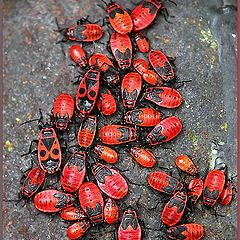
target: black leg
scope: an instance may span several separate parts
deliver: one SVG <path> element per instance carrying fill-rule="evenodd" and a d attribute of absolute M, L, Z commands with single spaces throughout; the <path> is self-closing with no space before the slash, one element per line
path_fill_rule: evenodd
<path fill-rule="evenodd" d="M 37 143 L 37 145 L 39 141 L 37 140 L 32 140 L 29 148 L 28 152 L 21 155 L 21 157 L 28 155 L 35 152 L 36 151 L 38 150 L 32 151 L 32 147 L 33 143 Z"/>

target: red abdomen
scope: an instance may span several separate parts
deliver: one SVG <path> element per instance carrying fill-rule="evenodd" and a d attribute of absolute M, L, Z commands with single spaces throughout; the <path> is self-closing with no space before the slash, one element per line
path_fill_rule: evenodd
<path fill-rule="evenodd" d="M 98 187 L 92 182 L 87 182 L 82 184 L 79 190 L 78 195 L 81 207 L 91 220 L 93 222 L 99 222 L 103 220 L 104 218 L 103 213 L 104 201 L 101 193 Z"/>
<path fill-rule="evenodd" d="M 140 31 L 146 28 L 153 22 L 156 17 L 158 11 L 161 7 L 163 5 L 159 2 L 155 1 L 144 1 L 144 2 L 140 4 L 132 11 L 131 16 L 133 20 L 133 31 L 136 32 Z"/>
<path fill-rule="evenodd" d="M 105 221 L 109 224 L 113 224 L 114 223 L 118 220 L 119 216 L 119 209 L 116 202 L 112 199 L 110 198 L 109 197 L 106 201 L 104 209 L 104 217 Z"/>
<path fill-rule="evenodd" d="M 133 147 L 130 149 L 130 153 L 132 156 L 141 166 L 149 168 L 153 167 L 156 163 L 156 161 L 155 157 L 152 152 L 143 148 Z"/>
<path fill-rule="evenodd" d="M 129 142 L 136 140 L 136 130 L 133 128 L 121 125 L 107 125 L 101 128 L 99 133 L 100 139 L 104 144 L 113 145 L 117 145 Z"/>
<path fill-rule="evenodd" d="M 141 91 L 142 85 L 142 80 L 141 75 L 135 72 L 130 72 L 125 75 L 122 81 L 121 87 L 121 91 L 123 103 L 124 107 L 129 108 L 134 108 L 138 97 Z"/>
<path fill-rule="evenodd" d="M 21 192 L 24 196 L 28 198 L 32 197 L 41 186 L 43 183 L 45 179 L 45 175 L 46 175 L 44 170 L 43 170 L 38 167 L 35 167 L 29 171 L 26 178 L 23 183 L 22 187 L 21 188 Z"/>
<path fill-rule="evenodd" d="M 143 127 L 152 127 L 157 125 L 161 120 L 161 113 L 151 108 L 138 108 L 140 109 L 135 109 L 131 111 L 126 112 L 126 116 L 125 117 L 126 123 L 131 124 L 132 124 Z"/>
<path fill-rule="evenodd" d="M 233 197 L 233 184 L 231 180 L 228 180 L 225 185 L 223 190 L 219 197 L 219 203 L 223 205 L 228 205 L 231 201 Z"/>
<path fill-rule="evenodd" d="M 87 215 L 79 208 L 81 207 L 77 207 L 71 206 L 72 207 L 68 207 L 64 209 L 60 212 L 60 217 L 65 220 L 68 221 L 73 221 L 87 219 Z"/>
<path fill-rule="evenodd" d="M 180 121 L 177 117 L 173 116 L 169 117 L 168 117 L 163 120 L 157 125 L 155 127 L 147 136 L 147 142 L 151 145 L 155 145 L 160 144 L 164 142 L 167 142 L 171 140 L 177 136 L 181 131 L 182 129 L 182 125 Z"/>
<path fill-rule="evenodd" d="M 83 121 L 81 125 L 80 126 L 78 133 L 78 143 L 81 147 L 88 148 L 92 143 L 94 139 L 96 132 L 97 120 L 96 116 L 87 116 Z"/>
<path fill-rule="evenodd" d="M 158 171 L 154 171 L 156 172 L 151 172 L 148 178 L 148 182 L 152 188 L 159 191 L 170 195 L 175 194 L 176 191 L 180 191 L 183 187 L 183 184 L 181 183 L 176 179 L 172 177 L 164 172 Z"/>
<path fill-rule="evenodd" d="M 223 171 L 216 169 L 214 169 L 207 174 L 204 184 L 203 195 L 203 202 L 204 204 L 212 207 L 213 206 L 214 206 L 220 195 L 223 190 L 225 182 L 225 175 Z"/>
<path fill-rule="evenodd" d="M 122 35 L 116 32 L 112 34 L 110 40 L 110 46 L 113 54 L 118 64 L 120 69 L 126 69 L 130 68 L 132 59 L 132 44 L 130 39 L 128 35 Z"/>
<path fill-rule="evenodd" d="M 72 45 L 69 49 L 69 54 L 73 61 L 81 67 L 86 67 L 87 65 L 87 60 L 85 52 L 81 46 L 79 45 Z"/>
<path fill-rule="evenodd" d="M 98 163 L 92 168 L 92 171 L 97 181 L 97 183 L 99 187 L 105 194 L 114 199 L 122 199 L 128 192 L 128 185 L 126 181 L 122 175 L 116 170 L 112 168 L 110 168 L 102 164 Z"/>
<path fill-rule="evenodd" d="M 63 169 L 61 177 L 61 185 L 64 190 L 69 192 L 73 192 L 77 191 L 83 182 L 85 176 L 86 170 L 86 156 L 85 152 L 75 152 L 71 157 L 69 161 L 66 164 Z"/>
<path fill-rule="evenodd" d="M 34 204 L 36 208 L 40 211 L 48 213 L 52 213 L 57 212 L 64 208 L 68 207 L 74 204 L 75 200 L 73 196 L 74 195 L 64 193 L 57 190 L 45 190 L 36 194 L 36 195 L 34 198 Z"/>
<path fill-rule="evenodd" d="M 149 87 L 151 88 L 147 88 L 145 94 L 144 93 L 144 98 L 158 105 L 159 106 L 169 108 L 175 108 L 181 105 L 182 101 L 182 97 L 180 93 L 176 90 L 172 88 L 166 87 Z"/>
<path fill-rule="evenodd" d="M 197 201 L 201 195 L 203 190 L 203 182 L 201 178 L 195 178 L 191 180 L 188 186 L 188 196 L 190 200 L 193 204 L 196 204 Z"/>
<path fill-rule="evenodd" d="M 83 219 L 83 220 L 77 222 L 71 225 L 67 228 L 67 237 L 71 239 L 78 239 L 85 234 L 87 230 L 91 227 L 92 223 L 88 220 L 87 219 Z"/>
<path fill-rule="evenodd" d="M 95 146 L 93 151 L 97 154 L 99 158 L 107 162 L 108 163 L 112 164 L 118 161 L 118 155 L 116 151 L 111 148 L 110 148 L 106 146 L 101 145 L 97 145 Z"/>
<path fill-rule="evenodd" d="M 174 73 L 173 68 L 165 54 L 159 50 L 154 50 L 150 52 L 149 57 L 149 61 L 154 69 L 161 78 L 165 81 L 170 81 L 174 79 Z"/>
<path fill-rule="evenodd" d="M 202 238 L 204 234 L 204 228 L 199 224 L 189 223 L 191 224 L 184 224 L 169 228 L 167 231 L 168 236 L 169 238 L 179 240 L 177 239 L 192 240 L 198 240 Z"/>
<path fill-rule="evenodd" d="M 135 211 L 133 210 L 126 210 L 123 215 L 121 223 L 118 229 L 118 240 L 141 240 L 142 236 L 142 233 L 140 225 L 139 226 L 137 215 Z"/>
<path fill-rule="evenodd" d="M 186 206 L 187 200 L 187 195 L 182 192 L 177 192 L 169 201 L 165 206 L 162 212 L 161 218 L 162 218 L 163 223 L 167 225 L 168 226 L 172 226 L 177 224 L 180 220 L 184 212 Z"/>
<path fill-rule="evenodd" d="M 176 158 L 175 162 L 178 168 L 185 172 L 189 173 L 191 175 L 195 175 L 197 172 L 197 168 L 192 161 L 187 155 L 180 155 Z"/>

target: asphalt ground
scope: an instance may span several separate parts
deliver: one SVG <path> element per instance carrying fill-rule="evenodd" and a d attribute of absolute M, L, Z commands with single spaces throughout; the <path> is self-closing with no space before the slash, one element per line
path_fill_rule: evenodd
<path fill-rule="evenodd" d="M 180 178 L 174 164 L 175 157 L 179 154 L 187 154 L 191 156 L 194 162 L 198 162 L 200 175 L 204 177 L 209 169 L 212 169 L 216 158 L 220 157 L 229 167 L 229 176 L 236 176 L 236 156 L 235 89 L 236 82 L 235 77 L 235 47 L 236 29 L 235 14 L 236 10 L 235 1 L 222 1 L 218 0 L 206 1 L 192 1 L 182 0 L 176 6 L 168 2 L 165 4 L 169 12 L 175 18 L 169 18 L 174 24 L 167 23 L 162 16 L 158 16 L 154 25 L 145 32 L 151 44 L 151 49 L 163 49 L 166 54 L 176 57 L 177 75 L 181 81 L 192 80 L 179 89 L 184 99 L 183 103 L 179 108 L 171 110 L 162 109 L 166 116 L 175 115 L 179 117 L 183 124 L 184 131 L 171 142 L 152 148 L 157 160 L 157 165 L 152 169 L 146 169 L 134 163 L 129 154 L 126 146 L 117 148 L 121 159 L 114 165 L 121 169 L 129 169 L 123 173 L 132 183 L 145 184 L 149 173 L 162 167 L 168 167 L 175 178 Z M 46 214 L 39 214 L 31 202 L 23 207 L 7 200 L 16 199 L 21 186 L 19 181 L 22 175 L 21 170 L 26 170 L 30 165 L 30 157 L 20 158 L 21 154 L 27 151 L 31 140 L 38 138 L 39 131 L 36 123 L 20 126 L 23 121 L 38 117 L 38 109 L 41 108 L 44 113 L 50 112 L 55 98 L 60 92 L 68 92 L 74 96 L 77 87 L 71 83 L 77 70 L 73 67 L 67 53 L 71 42 L 64 44 L 63 48 L 67 55 L 63 56 L 60 45 L 54 44 L 62 37 L 53 29 L 56 29 L 55 16 L 62 27 L 66 27 L 75 23 L 78 18 L 89 16 L 90 21 L 102 20 L 107 15 L 97 4 L 103 3 L 94 1 L 59 1 L 55 0 L 45 1 L 21 1 L 9 0 L 4 2 L 4 145 L 4 239 L 18 240 L 57 239 L 66 239 L 65 233 L 67 224 L 61 222 L 58 216 L 53 218 Z M 122 200 L 126 205 L 136 207 L 136 200 L 141 196 L 139 203 L 138 213 L 147 228 L 153 228 L 145 231 L 144 240 L 162 239 L 158 236 L 164 233 L 164 229 L 160 229 L 161 223 L 161 214 L 166 196 L 143 186 L 129 184 L 129 194 Z M 204 208 L 204 212 L 200 211 L 202 207 L 202 199 L 198 202 L 197 207 L 190 215 L 186 221 L 202 224 L 205 230 L 205 239 L 212 240 L 236 239 L 236 203 L 235 198 L 229 207 L 217 205 L 217 211 L 220 216 L 216 217 L 211 210 Z M 88 232 L 99 232 L 90 234 L 98 239 L 114 239 L 113 231 L 115 226 L 106 229 L 102 228 L 94 228 Z M 105 48 L 108 38 L 107 26 L 104 26 L 104 36 L 100 41 L 106 44 L 96 43 L 95 50 L 110 55 Z M 102 118 L 99 127 L 120 117 L 120 111 L 111 118 Z M 125 8 L 133 9 L 134 5 L 129 1 L 122 0 L 117 2 Z M 163 202 L 154 210 L 149 210 L 159 199 Z M 89 53 L 93 52 L 93 46 L 89 44 L 86 48 Z M 217 146 L 210 142 L 213 140 L 217 142 Z M 31 209 L 29 213 L 27 206 Z"/>

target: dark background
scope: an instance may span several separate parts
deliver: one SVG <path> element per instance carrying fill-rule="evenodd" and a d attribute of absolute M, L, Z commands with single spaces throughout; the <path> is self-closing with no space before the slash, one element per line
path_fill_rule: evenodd
<path fill-rule="evenodd" d="M 174 165 L 174 160 L 177 154 L 189 154 L 196 163 L 199 159 L 198 164 L 201 176 L 205 176 L 207 169 L 212 168 L 217 155 L 229 166 L 229 176 L 236 176 L 236 156 L 235 149 L 236 135 L 235 90 L 236 80 L 235 45 L 236 35 L 235 1 L 206 0 L 196 1 L 183 0 L 178 2 L 177 7 L 170 3 L 165 4 L 170 14 L 176 17 L 170 19 L 174 24 L 167 23 L 162 16 L 158 16 L 156 23 L 146 32 L 151 44 L 152 49 L 163 49 L 167 55 L 176 56 L 177 75 L 182 80 L 193 80 L 180 89 L 184 100 L 182 106 L 171 111 L 163 110 L 167 115 L 176 114 L 183 123 L 184 131 L 173 141 L 164 145 L 175 150 L 168 150 L 159 146 L 152 149 L 157 157 L 159 163 L 154 167 L 155 171 L 161 166 L 174 166 L 171 170 L 174 176 L 179 178 Z M 53 0 L 31 1 L 9 0 L 4 2 L 4 152 L 4 200 L 16 199 L 20 188 L 21 169 L 27 169 L 30 164 L 30 157 L 23 158 L 19 156 L 27 150 L 31 140 L 38 137 L 38 129 L 35 123 L 19 127 L 21 122 L 38 116 L 38 108 L 41 107 L 44 113 L 50 112 L 55 97 L 61 92 L 68 92 L 74 96 L 77 86 L 70 84 L 76 70 L 68 64 L 72 63 L 68 57 L 64 58 L 60 46 L 54 43 L 62 37 L 52 30 L 56 29 L 55 16 L 63 27 L 67 27 L 76 22 L 79 18 L 89 15 L 92 22 L 101 19 L 107 14 L 98 7 L 96 1 L 61 1 Z M 30 202 L 31 213 L 20 204 L 16 207 L 14 202 L 4 201 L 4 239 L 18 240 L 57 239 L 66 239 L 64 225 L 58 217 L 53 218 L 44 214 L 38 214 Z M 202 224 L 205 229 L 205 239 L 213 240 L 236 239 L 236 209 L 234 200 L 230 206 L 217 206 L 217 212 L 225 216 L 216 218 L 211 211 L 205 209 L 204 213 L 196 209 L 188 219 L 188 221 Z M 160 204 L 156 210 L 149 211 L 145 207 L 153 207 L 158 200 L 163 198 L 163 194 L 155 194 L 144 186 L 140 187 L 130 184 L 130 191 L 124 202 L 128 205 L 134 206 L 135 200 L 141 195 L 140 205 L 138 212 L 148 228 L 159 229 L 161 212 L 164 205 Z M 134 163 L 126 149 L 121 147 L 120 154 L 120 159 L 116 166 L 129 169 L 125 174 L 133 182 L 144 183 L 151 170 L 145 169 Z M 144 239 L 156 239 L 160 232 L 146 229 Z M 97 239 L 114 239 L 113 233 L 105 233 L 100 228 Z M 119 4 L 126 8 L 133 9 L 134 5 L 130 1 L 120 0 Z M 96 51 L 107 53 L 106 45 L 96 44 Z M 108 37 L 106 25 L 104 38 L 100 41 L 107 43 Z M 216 140 L 220 145 L 215 147 L 210 140 Z M 66 53 L 71 42 L 63 45 Z M 89 44 L 88 51 L 93 51 L 93 47 Z M 196 206 L 201 209 L 202 200 Z M 114 227 L 105 230 L 111 231 Z M 105 123 L 111 121 L 107 119 Z"/>

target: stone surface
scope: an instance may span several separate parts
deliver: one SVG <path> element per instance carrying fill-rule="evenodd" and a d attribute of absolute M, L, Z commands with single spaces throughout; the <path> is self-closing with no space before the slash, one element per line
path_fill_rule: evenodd
<path fill-rule="evenodd" d="M 79 18 L 88 16 L 91 21 L 101 20 L 106 14 L 97 4 L 104 5 L 93 0 L 83 1 L 65 0 L 19 1 L 9 0 L 4 2 L 4 121 L 5 125 L 4 132 L 5 153 L 4 166 L 4 235 L 4 239 L 19 240 L 65 239 L 65 223 L 60 222 L 59 216 L 53 217 L 43 214 L 38 214 L 31 202 L 22 207 L 22 203 L 17 204 L 7 201 L 16 199 L 20 188 L 21 169 L 26 170 L 30 165 L 30 157 L 20 158 L 21 154 L 27 151 L 31 139 L 37 139 L 39 130 L 36 123 L 20 126 L 23 121 L 38 117 L 38 108 L 42 109 L 43 113 L 50 112 L 55 98 L 60 92 L 68 92 L 74 96 L 77 86 L 71 83 L 78 69 L 68 65 L 72 63 L 68 56 L 68 47 L 73 43 L 69 42 L 63 45 L 67 58 L 63 56 L 60 45 L 54 44 L 62 37 L 56 31 L 55 16 L 62 27 L 66 27 L 76 22 Z M 176 16 L 168 19 L 174 24 L 167 23 L 162 16 L 158 16 L 154 25 L 149 29 L 145 31 L 153 49 L 163 49 L 167 55 L 176 56 L 177 75 L 181 81 L 193 80 L 180 88 L 184 101 L 181 107 L 171 110 L 162 109 L 166 116 L 176 114 L 183 123 L 184 130 L 176 139 L 164 145 L 167 149 L 161 146 L 151 148 L 159 161 L 153 169 L 156 170 L 167 166 L 176 178 L 180 178 L 174 164 L 175 157 L 179 154 L 188 154 L 199 167 L 200 175 L 204 177 L 209 169 L 213 167 L 217 155 L 229 166 L 229 176 L 236 176 L 236 161 L 235 144 L 236 140 L 235 107 L 235 45 L 236 31 L 234 1 L 207 0 L 199 1 L 193 1 L 184 0 L 178 2 L 178 7 L 166 1 L 166 6 L 170 14 Z M 124 174 L 130 181 L 145 184 L 141 187 L 131 184 L 129 194 L 124 200 L 127 206 L 136 207 L 136 201 L 141 194 L 138 211 L 140 218 L 144 221 L 147 228 L 143 239 L 154 240 L 159 236 L 164 235 L 165 229 L 161 226 L 160 215 L 167 197 L 150 189 L 145 186 L 147 177 L 152 169 L 145 169 L 133 162 L 128 151 L 128 147 L 118 149 L 120 156 L 120 161 L 115 165 L 121 169 L 128 169 Z M 213 211 L 203 207 L 204 213 L 200 211 L 202 204 L 201 199 L 187 221 L 203 224 L 205 230 L 205 239 L 212 240 L 235 239 L 236 225 L 235 199 L 230 206 L 225 207 L 218 205 L 216 212 L 226 217 L 212 215 Z M 92 228 L 91 235 L 101 239 L 114 239 L 113 228 Z M 95 50 L 109 54 L 106 49 L 106 44 L 95 43 Z M 134 5 L 129 1 L 122 0 L 118 2 L 126 8 L 133 9 Z M 108 42 L 108 27 L 104 26 L 104 36 L 100 42 Z M 158 200 L 162 201 L 155 210 L 147 210 L 156 204 Z M 93 52 L 93 45 L 84 46 L 88 52 Z M 221 145 L 215 146 L 210 140 L 215 140 Z M 101 120 L 100 126 L 105 123 L 113 120 Z M 118 118 L 120 113 L 113 117 Z"/>

